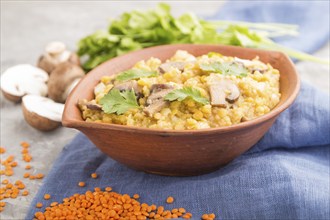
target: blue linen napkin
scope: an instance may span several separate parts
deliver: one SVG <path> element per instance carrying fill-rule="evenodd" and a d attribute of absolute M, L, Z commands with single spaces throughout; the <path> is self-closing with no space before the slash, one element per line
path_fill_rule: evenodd
<path fill-rule="evenodd" d="M 299 35 L 295 37 L 290 36 L 288 37 L 281 37 L 274 40 L 284 46 L 286 46 L 303 52 L 311 53 L 322 47 L 324 45 L 329 41 L 329 27 L 330 29 L 329 20 L 330 20 L 329 16 L 329 1 L 250 1 L 247 3 L 244 1 L 230 1 L 221 8 L 219 10 L 215 15 L 208 19 L 219 19 L 237 21 L 262 22 L 272 23 L 273 22 L 299 25 Z"/>
<path fill-rule="evenodd" d="M 33 201 L 26 219 L 32 219 L 35 212 L 41 210 L 34 207 L 36 203 L 42 201 L 45 207 L 54 201 L 61 202 L 63 198 L 99 187 L 111 186 L 116 192 L 131 194 L 137 193 L 141 195 L 140 201 L 150 204 L 164 205 L 168 195 L 175 197 L 175 202 L 171 205 L 165 205 L 165 208 L 184 207 L 193 214 L 193 219 L 199 219 L 203 213 L 215 213 L 218 219 L 330 219 L 330 203 L 329 199 L 330 191 L 329 172 L 330 150 L 330 115 L 329 96 L 303 82 L 300 94 L 295 102 L 289 109 L 282 113 L 270 130 L 253 148 L 226 166 L 212 173 L 194 177 L 167 177 L 148 174 L 130 169 L 116 162 L 102 153 L 81 133 L 76 136 L 72 142 L 65 147 L 45 179 L 42 186 Z M 315 22 L 305 22 L 300 24 L 302 30 L 308 29 L 312 34 L 305 39 L 303 35 L 299 45 L 288 43 L 288 45 L 306 48 L 305 52 L 311 52 L 323 45 L 325 39 L 329 39 L 328 22 L 326 26 L 314 25 L 317 20 L 324 25 L 325 16 L 321 13 L 326 7 L 323 2 L 314 3 L 294 2 L 269 2 L 263 3 L 249 2 L 248 5 L 241 2 L 229 2 L 221 9 L 214 18 L 230 18 L 234 20 L 249 20 L 261 22 L 289 22 L 296 23 L 302 20 Z M 300 19 L 296 21 L 291 19 L 296 16 L 294 11 L 297 7 L 300 11 Z M 48 201 L 42 199 L 45 193 L 52 194 L 52 199 Z M 87 183 L 85 188 L 76 187 L 79 180 Z M 100 175 L 98 179 L 91 179 L 90 174 L 95 172 Z M 255 17 L 255 8 L 258 8 L 259 16 Z M 289 7 L 289 13 L 280 14 Z M 325 15 L 329 16 L 329 3 Z"/>

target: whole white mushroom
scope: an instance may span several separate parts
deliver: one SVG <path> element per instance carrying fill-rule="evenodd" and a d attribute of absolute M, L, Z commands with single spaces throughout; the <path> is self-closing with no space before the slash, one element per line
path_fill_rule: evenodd
<path fill-rule="evenodd" d="M 49 131 L 55 129 L 61 125 L 62 114 L 64 109 L 64 104 L 54 102 L 54 101 L 48 98 L 35 95 L 27 95 L 22 98 L 22 108 L 24 117 L 28 124 L 37 129 L 43 131 Z"/>
<path fill-rule="evenodd" d="M 37 65 L 38 67 L 43 69 L 49 74 L 60 64 L 66 62 L 74 64 L 79 66 L 80 62 L 79 58 L 77 54 L 66 49 L 66 45 L 62 42 L 58 41 L 55 41 L 51 42 L 46 46 L 44 54 L 39 58 Z"/>
<path fill-rule="evenodd" d="M 48 74 L 43 70 L 37 67 L 33 66 L 29 64 L 21 64 L 8 68 L 1 76 L 1 90 L 4 96 L 9 100 L 15 102 L 19 102 L 24 95 L 29 94 L 37 95 L 42 96 L 46 96 L 48 89 L 46 84 L 49 78 Z"/>

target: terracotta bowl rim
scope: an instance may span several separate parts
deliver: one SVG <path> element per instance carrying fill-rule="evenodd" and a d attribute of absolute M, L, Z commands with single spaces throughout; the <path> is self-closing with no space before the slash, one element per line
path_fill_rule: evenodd
<path fill-rule="evenodd" d="M 78 88 L 80 83 L 76 86 L 69 96 L 66 102 L 62 118 L 62 123 L 64 127 L 81 128 L 90 128 L 121 131 L 138 133 L 166 135 L 166 136 L 173 135 L 201 135 L 213 133 L 225 133 L 237 130 L 244 130 L 267 121 L 277 116 L 292 104 L 298 95 L 300 88 L 300 78 L 291 59 L 286 54 L 279 51 L 266 50 L 246 48 L 235 46 L 208 44 L 172 44 L 168 45 L 163 45 L 151 47 L 131 52 L 111 59 L 101 64 L 93 69 L 82 79 L 87 81 L 88 76 L 91 76 L 96 69 L 102 69 L 109 62 L 115 62 L 119 59 L 125 59 L 126 56 L 132 56 L 132 54 L 148 50 L 154 50 L 158 48 L 168 47 L 193 46 L 208 46 L 228 48 L 233 48 L 250 51 L 266 53 L 275 53 L 279 54 L 288 60 L 288 65 L 291 66 L 293 71 L 291 73 L 296 79 L 296 83 L 294 86 L 294 90 L 282 104 L 276 106 L 269 112 L 252 120 L 241 123 L 223 127 L 201 129 L 189 130 L 180 130 L 160 129 L 146 128 L 134 126 L 113 124 L 97 122 L 89 122 L 70 118 L 67 108 L 68 105 L 77 105 L 71 98 Z"/>

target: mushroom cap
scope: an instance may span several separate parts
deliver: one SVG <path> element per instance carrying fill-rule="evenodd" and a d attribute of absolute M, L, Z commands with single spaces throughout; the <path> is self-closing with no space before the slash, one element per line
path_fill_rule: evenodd
<path fill-rule="evenodd" d="M 47 53 L 51 55 L 56 55 L 61 53 L 65 51 L 66 49 L 66 45 L 62 42 L 58 41 L 54 41 L 49 43 L 48 43 L 45 49 L 46 53 Z"/>
<path fill-rule="evenodd" d="M 67 92 L 70 87 L 71 84 L 78 79 L 83 77 L 85 74 L 83 70 L 78 66 L 71 63 L 66 62 L 60 64 L 51 72 L 48 84 L 48 94 L 49 98 L 50 98 L 57 102 L 64 103 L 67 97 Z"/>
<path fill-rule="evenodd" d="M 80 66 L 80 61 L 79 57 L 76 53 L 67 51 L 64 51 L 64 52 L 55 56 L 53 56 L 47 53 L 41 56 L 40 57 L 37 63 L 37 66 L 42 69 L 46 71 L 49 74 L 60 64 L 64 62 L 67 62 Z"/>
<path fill-rule="evenodd" d="M 47 87 L 46 83 L 48 80 L 48 74 L 43 70 L 39 68 L 33 66 L 29 64 L 21 64 L 8 68 L 1 76 L 1 89 L 5 97 L 10 101 L 19 102 L 24 95 L 29 94 L 33 94 L 43 96 L 47 96 Z"/>
<path fill-rule="evenodd" d="M 10 95 L 12 94 L 6 93 L 6 92 L 2 90 L 2 93 L 7 100 L 17 103 L 20 102 L 22 97 L 20 96 Z"/>
<path fill-rule="evenodd" d="M 62 42 L 58 41 L 52 41 L 54 42 L 50 42 L 45 48 L 45 51 L 44 55 L 40 56 L 39 61 L 38 59 L 37 65 L 38 67 L 43 69 L 49 74 L 61 63 L 65 62 L 69 62 L 78 65 L 80 65 L 80 60 L 77 54 L 66 49 L 66 45 Z"/>
<path fill-rule="evenodd" d="M 47 131 L 53 130 L 61 125 L 61 121 L 62 115 L 64 108 L 64 104 L 56 103 L 52 100 L 48 98 L 43 97 L 34 95 L 25 95 L 22 100 L 22 109 L 24 117 L 27 123 L 38 130 Z"/>

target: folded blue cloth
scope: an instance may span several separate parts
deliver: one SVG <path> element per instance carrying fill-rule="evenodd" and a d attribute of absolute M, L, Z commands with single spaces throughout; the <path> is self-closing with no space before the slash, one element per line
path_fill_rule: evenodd
<path fill-rule="evenodd" d="M 47 206 L 54 201 L 61 202 L 64 197 L 94 189 L 94 187 L 103 187 L 111 186 L 115 191 L 132 195 L 136 193 L 141 195 L 140 201 L 150 204 L 164 204 L 167 196 L 174 196 L 176 202 L 171 205 L 165 205 L 166 208 L 183 207 L 192 212 L 196 220 L 204 213 L 215 213 L 218 219 L 329 219 L 330 212 L 329 165 L 330 158 L 329 121 L 329 97 L 308 85 L 303 84 L 300 94 L 293 106 L 281 114 L 273 126 L 260 142 L 249 151 L 218 171 L 205 175 L 193 177 L 167 177 L 148 174 L 130 169 L 106 156 L 96 148 L 83 134 L 79 134 L 72 142 L 65 147 L 48 175 L 32 203 L 27 219 L 32 219 L 35 212 L 41 210 L 35 208 L 35 203 L 40 202 Z M 52 194 L 52 199 L 48 201 L 42 199 L 45 193 Z M 89 177 L 94 171 L 100 175 L 96 180 Z M 82 188 L 77 186 L 79 181 L 87 182 L 86 187 Z"/>
<path fill-rule="evenodd" d="M 253 148 L 226 166 L 212 173 L 194 177 L 167 177 L 148 174 L 130 169 L 116 162 L 102 153 L 82 134 L 78 134 L 72 142 L 65 147 L 44 181 L 42 186 L 33 201 L 26 219 L 33 219 L 34 213 L 41 210 L 34 207 L 36 203 L 42 201 L 45 207 L 54 201 L 61 202 L 63 198 L 99 187 L 112 186 L 115 192 L 131 194 L 137 193 L 141 195 L 140 201 L 150 204 L 164 205 L 167 197 L 171 195 L 176 199 L 172 205 L 165 205 L 165 208 L 184 207 L 193 214 L 193 219 L 199 219 L 203 213 L 215 213 L 218 219 L 330 219 L 330 180 L 329 162 L 330 158 L 330 115 L 329 96 L 321 92 L 307 84 L 303 82 L 300 94 L 295 102 L 289 109 L 282 113 L 270 130 Z M 304 4 L 300 2 L 294 7 L 291 2 L 269 2 L 263 3 L 249 2 L 248 5 L 241 2 L 229 2 L 216 14 L 235 20 L 249 20 L 261 22 L 289 22 L 291 17 L 300 17 L 302 21 L 321 20 L 320 24 L 324 25 L 324 17 L 329 16 L 329 2 L 327 13 L 321 15 L 317 9 L 324 13 L 325 4 L 321 2 Z M 323 44 L 324 37 L 329 38 L 329 28 L 326 32 L 319 26 L 309 27 L 310 31 L 314 33 L 312 37 L 299 41 L 309 53 Z M 296 7 L 302 9 L 305 13 L 297 15 L 290 10 L 283 14 L 282 10 L 286 10 L 290 6 L 293 11 Z M 42 199 L 45 193 L 52 194 L 52 199 L 48 201 Z M 86 187 L 76 187 L 79 181 L 86 181 Z M 100 175 L 98 179 L 89 178 L 94 171 Z M 305 25 L 315 22 L 301 23 L 301 30 L 305 29 Z M 328 28 L 328 22 L 324 29 Z"/>
<path fill-rule="evenodd" d="M 240 1 L 230 1 L 221 8 L 219 10 L 214 16 L 210 17 L 210 19 L 220 19 L 236 21 L 263 22 L 269 22 L 294 24 L 299 26 L 299 35 L 295 37 L 290 36 L 288 37 L 283 37 L 275 39 L 275 41 L 282 45 L 295 49 L 309 53 L 312 53 L 324 45 L 329 41 L 329 13 L 329 1 L 250 1 L 247 3 Z"/>

